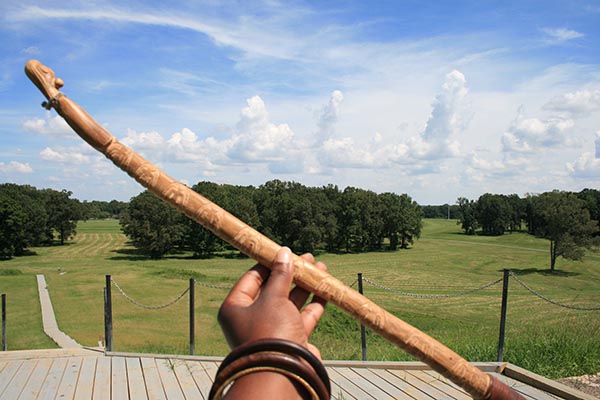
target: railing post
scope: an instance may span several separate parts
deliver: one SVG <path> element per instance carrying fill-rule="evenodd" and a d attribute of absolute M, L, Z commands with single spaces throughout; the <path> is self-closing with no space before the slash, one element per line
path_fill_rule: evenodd
<path fill-rule="evenodd" d="M 502 298 L 501 309 L 500 324 L 499 333 L 498 352 L 497 361 L 502 363 L 503 359 L 505 332 L 507 305 L 508 291 L 510 271 L 509 269 L 503 269 L 503 281 Z"/>
<path fill-rule="evenodd" d="M 361 327 L 361 339 L 362 359 L 363 361 L 367 361 L 367 355 L 366 338 L 365 327 L 361 324 L 360 329 Z M 358 290 L 361 295 L 363 294 L 363 286 L 362 273 L 358 273 Z"/>
<path fill-rule="evenodd" d="M 190 343 L 189 342 L 190 351 L 190 355 L 195 355 L 195 314 L 194 310 L 195 306 L 195 291 L 194 293 L 195 286 L 195 282 L 194 278 L 190 278 L 189 283 L 189 337 Z"/>
<path fill-rule="evenodd" d="M 1 296 L 1 300 L 2 306 L 1 304 L 2 311 L 1 309 L 2 319 L 2 351 L 6 351 L 7 349 L 6 332 L 6 294 L 2 294 Z"/>
<path fill-rule="evenodd" d="M 111 275 L 106 275 L 106 281 L 104 291 L 104 308 L 105 330 L 105 351 L 113 351 L 112 324 L 112 310 L 111 287 Z"/>

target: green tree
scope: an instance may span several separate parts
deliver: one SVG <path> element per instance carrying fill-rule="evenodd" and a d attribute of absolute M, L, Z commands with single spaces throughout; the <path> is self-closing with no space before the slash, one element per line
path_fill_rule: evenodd
<path fill-rule="evenodd" d="M 26 219 L 26 214 L 18 202 L 11 198 L 0 194 L 0 259 L 9 259 L 16 255 L 22 254 L 27 246 L 27 236 L 25 231 Z"/>
<path fill-rule="evenodd" d="M 510 223 L 510 209 L 507 200 L 505 196 L 487 193 L 480 196 L 475 206 L 475 216 L 479 225 L 482 227 L 483 234 L 496 236 L 504 234 Z"/>
<path fill-rule="evenodd" d="M 415 239 L 419 239 L 422 227 L 422 221 L 423 211 L 421 207 L 406 194 L 399 195 L 401 205 L 402 215 L 399 232 L 401 241 L 401 248 L 408 248 L 408 244 L 412 245 Z M 385 214 L 384 219 L 385 221 Z"/>
<path fill-rule="evenodd" d="M 475 202 L 464 197 L 460 197 L 457 199 L 458 213 L 458 219 L 457 224 L 460 224 L 462 229 L 464 230 L 467 235 L 475 235 L 476 229 L 478 228 L 478 224 L 477 219 L 475 215 Z"/>
<path fill-rule="evenodd" d="M 183 240 L 186 246 L 194 253 L 194 257 L 205 258 L 211 257 L 217 252 L 223 250 L 225 246 L 225 242 L 215 235 L 210 231 L 191 219 L 187 218 L 183 223 L 184 228 L 183 235 Z M 193 190 L 215 203 L 222 205 L 224 195 L 220 189 L 218 184 L 210 182 L 200 182 L 192 187 Z"/>
<path fill-rule="evenodd" d="M 46 188 L 43 192 L 45 207 L 48 217 L 48 226 L 57 232 L 61 246 L 68 239 L 76 234 L 77 221 L 84 219 L 84 209 L 78 200 L 69 198 L 73 193 L 66 190 L 58 191 Z"/>
<path fill-rule="evenodd" d="M 585 202 L 585 206 L 588 210 L 590 214 L 590 219 L 600 222 L 600 191 L 595 189 L 584 189 L 575 195 Z M 596 234 L 597 237 L 600 232 L 600 229 Z"/>
<path fill-rule="evenodd" d="M 145 191 L 133 198 L 132 198 L 126 211 L 121 214 L 120 222 L 124 233 L 130 238 L 134 245 L 144 253 L 155 259 L 161 258 L 166 254 L 173 252 L 176 248 L 181 246 L 184 232 L 184 217 L 174 209 L 163 202 L 150 192 Z"/>
<path fill-rule="evenodd" d="M 572 193 L 557 191 L 544 193 L 531 199 L 531 229 L 536 236 L 550 240 L 550 270 L 554 273 L 557 258 L 561 256 L 566 259 L 577 260 L 581 259 L 585 252 L 585 248 L 590 248 L 595 244 L 593 237 L 598 231 L 598 222 L 591 219 L 589 211 L 585 207 L 585 202 Z"/>
<path fill-rule="evenodd" d="M 389 246 L 390 250 L 396 250 L 399 244 L 403 248 L 407 248 L 409 244 L 413 244 L 415 239 L 420 237 L 423 211 L 421 207 L 406 194 L 398 195 L 394 193 L 383 193 L 379 195 L 383 209 L 382 213 L 383 231 L 383 235 L 389 239 Z"/>
<path fill-rule="evenodd" d="M 14 250 L 14 256 L 19 256 L 24 254 L 28 246 L 40 246 L 52 243 L 52 230 L 48 225 L 48 216 L 45 206 L 43 192 L 30 185 L 0 184 L 0 202 L 7 202 L 14 205 L 6 204 L 6 208 L 25 214 L 24 218 L 19 217 L 12 221 L 11 224 L 16 224 L 18 219 L 18 230 L 19 234 L 16 236 L 11 236 L 15 242 L 11 244 Z"/>
<path fill-rule="evenodd" d="M 338 235 L 341 244 L 340 248 L 345 248 L 346 251 L 360 252 L 380 249 L 383 241 L 384 226 L 382 216 L 383 209 L 382 204 L 376 193 L 369 191 L 352 187 L 347 187 L 342 193 L 340 197 L 340 205 L 338 209 Z"/>
<path fill-rule="evenodd" d="M 508 212 L 509 230 L 512 232 L 520 230 L 522 221 L 526 218 L 526 201 L 518 196 L 517 194 L 512 194 L 507 196 L 503 196 L 506 200 L 508 208 Z"/>

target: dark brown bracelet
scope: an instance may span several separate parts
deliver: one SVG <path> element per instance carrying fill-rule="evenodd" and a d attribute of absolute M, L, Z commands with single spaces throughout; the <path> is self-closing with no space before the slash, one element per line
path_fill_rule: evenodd
<path fill-rule="evenodd" d="M 209 395 L 209 400 L 221 399 L 226 388 L 236 380 L 253 372 L 266 371 L 279 373 L 299 383 L 313 400 L 329 400 L 331 391 L 329 377 L 323 365 L 310 351 L 294 342 L 278 339 L 264 339 L 237 347 L 224 359 L 218 370 Z"/>

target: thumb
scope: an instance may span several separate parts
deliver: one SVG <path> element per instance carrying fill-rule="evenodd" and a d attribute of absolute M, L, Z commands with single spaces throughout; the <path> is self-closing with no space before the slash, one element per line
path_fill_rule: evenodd
<path fill-rule="evenodd" d="M 277 254 L 273 262 L 271 273 L 265 287 L 264 292 L 270 296 L 277 296 L 288 297 L 290 289 L 293 279 L 294 267 L 292 259 L 292 255 L 290 249 L 286 247 L 282 247 Z"/>

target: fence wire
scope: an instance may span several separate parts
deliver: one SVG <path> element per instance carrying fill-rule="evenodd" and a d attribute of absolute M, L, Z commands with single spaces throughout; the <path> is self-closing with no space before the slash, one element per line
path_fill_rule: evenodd
<path fill-rule="evenodd" d="M 445 294 L 426 294 L 412 293 L 390 288 L 375 282 L 369 279 L 370 278 L 363 277 L 363 281 L 364 281 L 375 287 L 379 288 L 383 290 L 395 293 L 399 295 L 417 298 L 431 299 L 438 298 L 447 298 L 464 296 L 482 290 L 486 289 L 495 285 L 503 281 L 503 277 L 479 287 L 455 293 Z"/>
<path fill-rule="evenodd" d="M 189 291 L 189 287 L 184 290 L 178 297 L 171 301 L 165 304 L 156 306 L 151 306 L 143 304 L 137 301 L 128 295 L 118 284 L 115 280 L 111 278 L 111 280 L 114 285 L 123 296 L 131 303 L 141 308 L 152 310 L 157 310 L 166 308 L 176 303 L 183 298 L 185 294 Z"/>
<path fill-rule="evenodd" d="M 511 271 L 510 274 L 519 284 L 532 294 L 545 301 L 551 304 L 565 308 L 574 310 L 583 311 L 600 311 L 600 307 L 583 307 L 570 305 L 558 302 L 547 297 L 541 294 L 530 287 L 520 279 Z"/>

